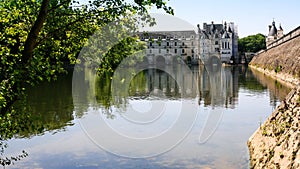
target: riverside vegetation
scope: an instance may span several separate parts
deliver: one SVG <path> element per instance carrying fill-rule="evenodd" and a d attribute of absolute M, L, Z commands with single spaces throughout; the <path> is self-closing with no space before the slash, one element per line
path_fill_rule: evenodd
<path fill-rule="evenodd" d="M 147 15 L 150 6 L 161 8 L 168 13 L 173 14 L 173 9 L 167 5 L 165 1 L 161 0 L 135 0 L 131 2 L 120 0 L 97 0 L 89 1 L 83 4 L 75 0 L 2 0 L 0 6 L 0 91 L 0 122 L 1 126 L 0 135 L 0 164 L 4 166 L 27 156 L 27 152 L 15 157 L 5 157 L 4 150 L 7 146 L 4 142 L 12 137 L 30 123 L 29 109 L 22 120 L 18 121 L 13 117 L 20 116 L 20 112 L 14 108 L 14 102 L 26 99 L 25 92 L 27 87 L 37 85 L 43 81 L 55 81 L 58 75 L 66 73 L 66 65 L 71 65 L 77 63 L 77 56 L 89 37 L 109 23 L 125 18 L 126 16 L 138 13 L 144 17 L 144 22 L 152 22 Z M 116 51 L 112 54 L 108 54 L 108 57 L 114 57 L 109 60 L 121 60 L 125 55 L 136 50 L 135 46 L 139 45 L 135 37 L 130 37 L 120 42 L 127 51 Z M 116 63 L 104 62 L 103 68 L 113 68 Z M 38 130 L 43 130 L 43 126 L 29 126 L 33 129 Z"/>

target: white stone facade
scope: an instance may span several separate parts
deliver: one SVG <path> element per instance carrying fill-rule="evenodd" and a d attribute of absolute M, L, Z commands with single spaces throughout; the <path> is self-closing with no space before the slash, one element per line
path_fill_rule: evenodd
<path fill-rule="evenodd" d="M 215 24 L 212 22 L 211 24 L 203 23 L 203 25 L 202 30 L 198 24 L 199 44 L 200 44 L 199 49 L 199 53 L 200 59 L 204 61 L 205 62 L 209 60 L 213 57 L 216 57 L 220 59 L 222 63 L 237 63 L 239 62 L 238 53 L 238 35 L 237 28 L 234 24 L 233 22 L 232 22 L 228 24 L 226 22 L 223 24 Z"/>
<path fill-rule="evenodd" d="M 141 33 L 139 35 L 140 40 L 145 41 L 147 44 L 146 56 L 148 64 L 155 64 L 159 63 L 166 64 L 171 64 L 175 62 L 184 62 L 190 64 L 197 64 L 200 62 L 204 63 L 216 56 L 221 62 L 226 63 L 239 63 L 238 54 L 238 38 L 237 29 L 232 22 L 228 24 L 224 23 L 225 24 L 203 24 L 203 28 L 202 30 L 198 24 L 198 34 L 194 30 L 172 31 L 157 31 Z"/>
<path fill-rule="evenodd" d="M 147 42 L 147 47 L 146 54 L 148 59 L 148 63 L 152 64 L 156 64 L 160 62 L 164 64 L 171 64 L 175 62 L 184 62 L 188 63 L 193 64 L 197 63 L 199 59 L 198 52 L 198 40 L 196 32 L 192 30 L 187 31 L 162 31 L 142 33 L 140 35 L 140 40 Z"/>

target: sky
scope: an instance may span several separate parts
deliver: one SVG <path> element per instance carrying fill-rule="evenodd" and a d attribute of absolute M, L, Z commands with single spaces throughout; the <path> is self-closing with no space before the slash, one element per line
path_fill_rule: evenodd
<path fill-rule="evenodd" d="M 259 33 L 266 35 L 268 34 L 268 25 L 271 25 L 274 18 L 276 25 L 277 29 L 280 23 L 283 29 L 285 34 L 289 32 L 299 26 L 300 26 L 300 1 L 298 0 L 227 0 L 171 0 L 166 3 L 174 9 L 175 16 L 190 23 L 194 25 L 200 24 L 202 29 L 203 22 L 210 23 L 213 21 L 216 23 L 222 23 L 222 21 L 230 22 L 234 22 L 238 27 L 238 31 L 239 37 L 245 37 L 249 35 L 253 35 Z M 165 13 L 161 10 L 154 10 L 154 9 L 150 12 L 159 13 Z"/>
<path fill-rule="evenodd" d="M 300 25 L 300 0 L 165 0 L 169 6 L 171 6 L 174 10 L 175 16 L 195 26 L 195 29 L 197 24 L 201 24 L 201 29 L 204 22 L 205 22 L 210 24 L 212 20 L 217 24 L 224 22 L 234 22 L 238 27 L 238 33 L 240 38 L 259 33 L 266 35 L 268 34 L 268 25 L 272 24 L 273 19 L 275 20 L 277 29 L 280 23 L 284 31 L 284 34 L 286 34 Z M 162 10 L 151 9 L 150 12 L 153 13 L 166 13 Z M 127 2 L 132 2 L 135 0 L 124 0 Z M 82 2 L 89 1 L 87 0 L 79 0 Z"/>

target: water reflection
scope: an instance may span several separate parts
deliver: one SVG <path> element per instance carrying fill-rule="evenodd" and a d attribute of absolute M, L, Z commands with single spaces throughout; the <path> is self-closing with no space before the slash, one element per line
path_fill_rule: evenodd
<path fill-rule="evenodd" d="M 28 160 L 16 162 L 15 168 L 27 167 L 32 168 L 36 167 L 45 168 L 72 168 L 80 166 L 99 168 L 141 168 L 145 166 L 149 168 L 195 168 L 199 167 L 224 168 L 248 168 L 246 140 L 259 125 L 258 120 L 264 120 L 272 111 L 271 107 L 276 106 L 287 94 L 290 89 L 259 73 L 241 66 L 233 67 L 215 67 L 207 68 L 202 66 L 191 67 L 191 74 L 185 75 L 181 73 L 180 65 L 164 68 L 174 72 L 174 76 L 157 69 L 148 69 L 134 74 L 127 90 L 117 94 L 111 88 L 112 81 L 109 77 L 94 78 L 89 70 L 82 72 L 81 83 L 74 84 L 73 88 L 79 91 L 75 99 L 78 104 L 73 104 L 72 91 L 72 74 L 61 78 L 57 82 L 45 83 L 28 90 L 28 97 L 25 104 L 20 104 L 20 110 L 26 108 L 25 115 L 30 114 L 30 119 L 15 135 L 15 139 L 9 141 L 9 154 L 26 150 L 29 154 Z M 78 123 L 78 119 L 88 118 L 91 110 L 102 110 L 105 116 L 112 121 L 117 122 L 119 115 L 115 113 L 116 108 L 126 107 L 134 102 L 142 103 L 155 100 L 167 100 L 175 104 L 182 100 L 192 100 L 200 109 L 194 128 L 184 142 L 169 153 L 149 159 L 133 160 L 106 154 L 88 140 Z M 197 140 L 204 125 L 204 121 L 212 108 L 224 108 L 224 116 L 218 129 L 212 138 L 205 144 L 201 145 L 197 144 Z M 25 121 L 21 116 L 16 116 L 16 120 Z M 254 109 L 249 111 L 249 106 L 256 104 Z M 127 145 L 121 145 L 125 150 Z M 120 90 L 125 86 L 119 85 Z M 63 160 L 66 156 L 69 160 Z M 141 130 L 139 134 L 143 134 Z"/>
<path fill-rule="evenodd" d="M 133 98 L 137 98 L 144 99 L 150 96 L 162 94 L 165 97 L 169 99 L 178 99 L 182 97 L 187 98 L 198 98 L 198 105 L 204 104 L 206 106 L 231 108 L 235 108 L 238 101 L 238 92 L 240 87 L 259 93 L 267 88 L 266 86 L 258 82 L 250 70 L 242 66 L 236 67 L 205 67 L 203 66 L 191 67 L 192 74 L 184 74 L 180 72 L 180 64 L 177 67 L 171 66 L 164 68 L 176 75 L 177 81 L 166 72 L 159 69 L 150 69 L 144 70 L 135 75 L 133 79 L 130 79 L 130 87 L 128 91 L 124 90 L 121 94 L 113 97 L 118 99 L 112 104 L 111 79 L 106 77 L 98 78 L 97 76 L 95 85 L 90 88 L 95 88 L 96 92 L 95 93 L 97 102 L 106 108 L 108 108 L 114 105 L 126 104 L 126 99 Z M 91 92 L 86 92 L 87 98 L 91 96 Z M 82 85 L 79 85 L 81 89 L 82 91 Z M 179 84 L 184 84 L 181 86 L 177 85 Z M 86 72 L 87 77 L 89 73 Z M 123 86 L 117 86 L 121 88 Z M 84 78 L 89 79 L 89 77 Z M 89 72 L 89 70 L 85 71 Z M 288 92 L 286 91 L 282 93 Z"/>
<path fill-rule="evenodd" d="M 17 109 L 18 113 L 22 114 L 22 113 L 26 114 L 30 113 L 27 120 L 29 124 L 27 124 L 29 127 L 19 131 L 16 137 L 31 137 L 35 135 L 41 135 L 46 132 L 50 132 L 54 133 L 57 132 L 64 131 L 66 126 L 74 125 L 73 124 L 72 120 L 74 120 L 73 112 L 74 106 L 73 107 L 72 91 L 70 83 L 72 77 L 72 73 L 60 78 L 56 81 L 58 82 L 50 83 L 46 82 L 37 86 L 33 88 L 29 88 L 27 91 L 28 96 L 25 100 L 25 102 L 21 102 L 17 105 Z"/>
<path fill-rule="evenodd" d="M 286 97 L 290 90 L 290 88 L 286 86 L 266 75 L 261 73 L 254 69 L 251 70 L 254 78 L 263 86 L 269 90 L 270 94 L 270 104 L 275 110 L 278 100 L 282 100 Z"/>

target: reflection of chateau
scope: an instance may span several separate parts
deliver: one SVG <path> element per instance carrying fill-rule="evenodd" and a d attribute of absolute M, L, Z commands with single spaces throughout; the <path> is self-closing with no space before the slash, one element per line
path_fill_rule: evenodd
<path fill-rule="evenodd" d="M 199 67 L 198 82 L 199 103 L 200 105 L 202 100 L 204 101 L 204 105 L 220 106 L 231 107 L 229 108 L 234 108 L 237 101 L 238 91 L 238 75 L 239 73 L 237 68 L 225 67 L 216 67 L 214 66 L 209 68 Z"/>
<path fill-rule="evenodd" d="M 195 98 L 197 95 L 197 76 L 184 66 L 177 64 L 177 66 L 168 66 L 164 68 L 164 71 L 157 69 L 147 69 L 135 76 L 131 83 L 130 94 L 134 96 L 135 95 L 141 95 L 139 94 L 145 95 L 160 96 L 164 95 L 164 97 L 171 98 L 178 98 L 182 97 L 187 98 Z"/>
<path fill-rule="evenodd" d="M 234 108 L 237 101 L 238 89 L 238 81 L 239 69 L 231 67 L 219 67 L 213 66 L 210 68 L 204 68 L 204 66 L 200 66 L 187 73 L 182 73 L 182 67 L 183 66 L 179 65 L 175 67 L 171 66 L 164 67 L 168 70 L 166 72 L 153 69 L 145 70 L 142 74 L 138 74 L 133 80 L 135 84 L 131 84 L 130 93 L 131 96 L 149 95 L 155 96 L 159 96 L 163 93 L 164 97 L 169 98 L 178 98 L 182 97 L 187 98 L 199 98 L 199 105 L 201 104 L 215 106 L 223 106 L 231 108 Z M 172 75 L 165 73 L 167 72 L 172 72 Z"/>
<path fill-rule="evenodd" d="M 151 64 L 171 64 L 175 62 L 181 62 L 181 60 L 187 63 L 196 64 L 200 61 L 205 62 L 209 61 L 211 58 L 215 57 L 221 60 L 221 62 L 226 63 L 238 62 L 238 38 L 237 29 L 232 22 L 228 24 L 226 22 L 223 24 L 214 24 L 212 21 L 212 24 L 203 23 L 203 28 L 202 30 L 198 24 L 198 34 L 194 30 L 176 31 L 158 31 L 143 33 L 139 35 L 141 40 L 146 42 L 148 48 L 146 52 L 146 57 L 145 61 Z"/>

